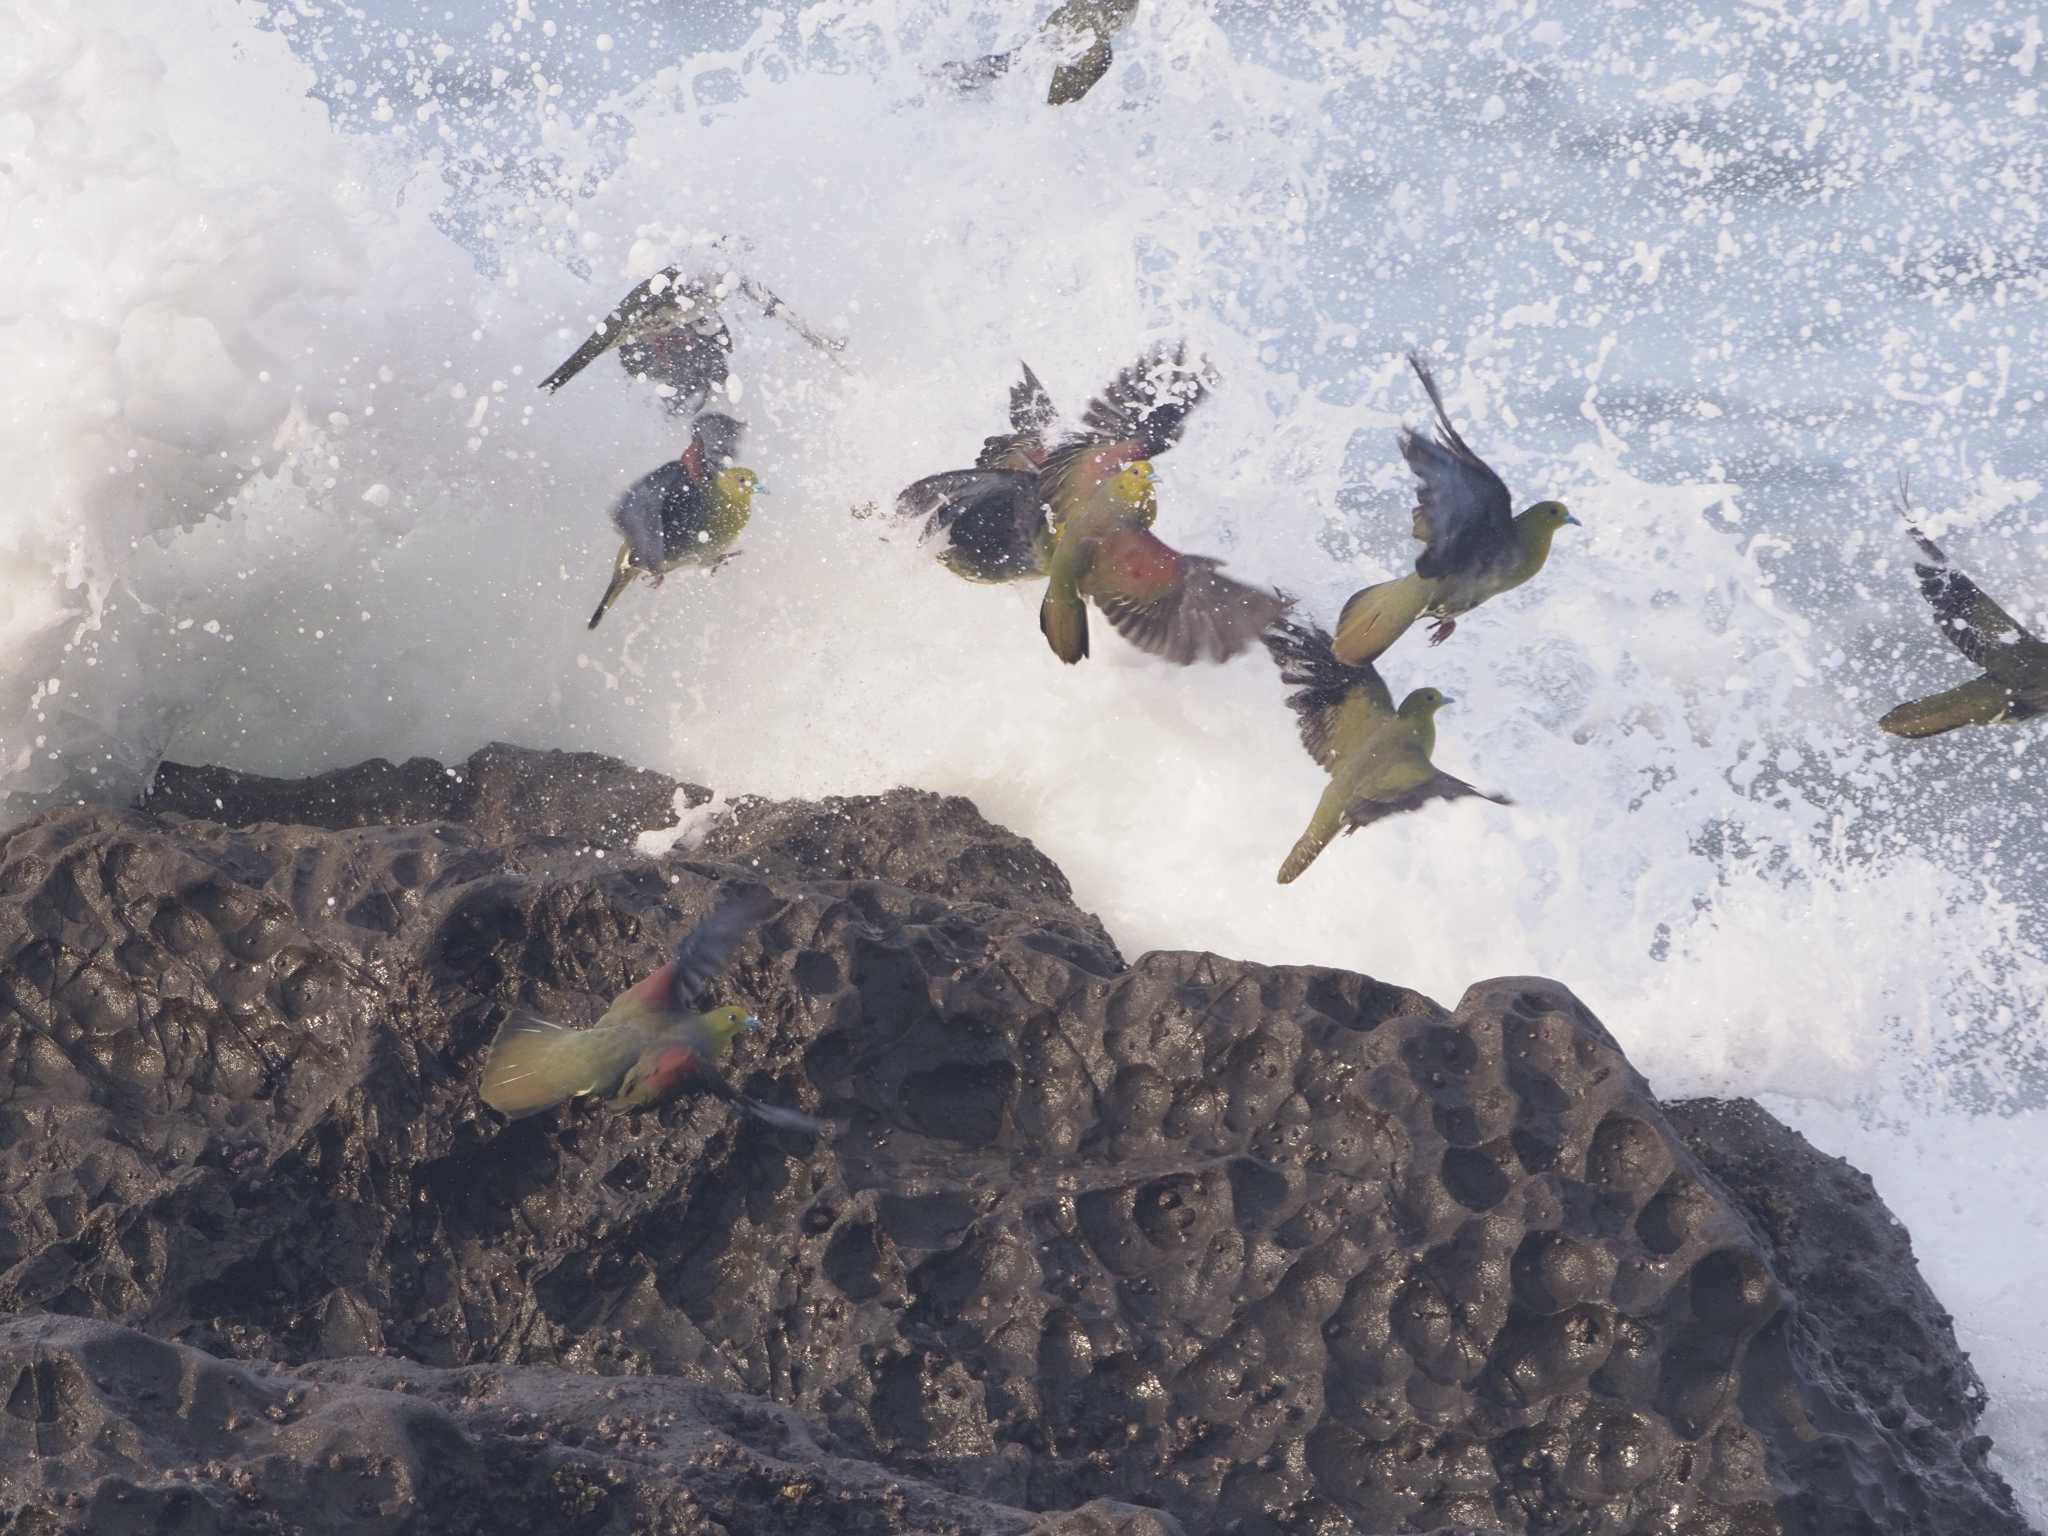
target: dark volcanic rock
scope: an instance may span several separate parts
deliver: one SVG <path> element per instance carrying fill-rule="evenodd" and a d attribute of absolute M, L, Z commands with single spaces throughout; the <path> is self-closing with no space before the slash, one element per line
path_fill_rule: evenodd
<path fill-rule="evenodd" d="M 380 758 L 306 779 L 284 780 L 217 767 L 161 763 L 144 802 L 153 813 L 182 815 L 237 828 L 269 822 L 336 830 L 449 821 L 467 823 L 488 837 L 524 839 L 560 838 L 606 848 L 630 847 L 639 833 L 675 824 L 678 791 L 690 807 L 708 802 L 711 791 L 595 753 L 531 750 L 494 742 L 472 754 L 459 768 L 418 757 L 398 766 Z"/>
<path fill-rule="evenodd" d="M 458 1529 L 786 1528 L 769 1485 L 699 1478 L 712 1432 L 813 1474 L 852 1529 L 1014 1529 L 1033 1510 L 1065 1536 L 1160 1536 L 1157 1506 L 1189 1532 L 1412 1531 L 1456 1524 L 1512 1532 L 2023 1532 L 1973 1433 L 1982 1393 L 1869 1186 L 1748 1106 L 1661 1108 L 1596 1020 L 1554 983 L 1510 979 L 1473 987 L 1457 1010 L 1349 973 L 1159 953 L 1126 965 L 1043 857 L 960 802 L 907 792 L 810 806 L 744 802 L 691 853 L 624 858 L 548 836 L 483 793 L 464 820 L 385 826 L 336 806 L 333 830 L 69 809 L 15 831 L 0 857 L 0 1310 L 94 1317 L 221 1355 L 279 1363 L 361 1422 L 379 1482 L 358 1530 L 437 1520 L 432 1473 L 501 1466 L 511 1427 L 468 1402 L 474 1381 L 497 1380 L 549 1432 L 520 1453 L 613 1501 L 580 1518 L 526 1470 L 505 1479 L 518 1511 Z M 817 1145 L 695 1100 L 634 1117 L 575 1107 L 508 1127 L 473 1097 L 481 1049 L 514 1003 L 579 1023 L 655 964 L 728 878 L 766 879 L 793 903 L 745 946 L 724 985 L 770 1024 L 738 1045 L 732 1072 L 750 1092 L 836 1119 Z M 55 1530 L 114 1476 L 162 1489 L 184 1443 L 253 1490 L 235 1518 L 295 1518 L 263 1479 L 269 1441 L 231 1444 L 194 1408 L 177 1425 L 62 1365 L 110 1338 L 174 1380 L 287 1381 L 164 1351 L 133 1334 L 38 1335 L 32 1318 L 0 1338 L 0 1461 L 57 1444 L 61 1478 L 0 1483 Z M 610 1392 L 632 1390 L 636 1416 L 673 1411 L 679 1439 L 589 1451 Z M 796 1451 L 758 1448 L 706 1404 L 771 1399 Z M 129 1428 L 65 1442 L 61 1401 Z M 441 1418 L 413 1427 L 390 1397 L 401 1378 Z"/>

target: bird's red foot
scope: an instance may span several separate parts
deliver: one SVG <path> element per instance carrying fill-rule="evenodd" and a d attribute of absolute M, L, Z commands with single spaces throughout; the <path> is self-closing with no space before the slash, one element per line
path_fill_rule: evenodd
<path fill-rule="evenodd" d="M 1450 637 L 1456 627 L 1456 620 L 1452 618 L 1445 618 L 1437 621 L 1433 627 L 1429 645 L 1434 646 L 1441 644 Z"/>

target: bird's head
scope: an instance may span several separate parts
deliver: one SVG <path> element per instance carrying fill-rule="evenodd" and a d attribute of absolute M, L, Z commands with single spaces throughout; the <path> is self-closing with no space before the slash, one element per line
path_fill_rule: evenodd
<path fill-rule="evenodd" d="M 748 505 L 755 494 L 770 494 L 752 469 L 741 467 L 732 467 L 719 472 L 715 480 L 724 499 Z"/>
<path fill-rule="evenodd" d="M 1550 534 L 1565 525 L 1582 526 L 1564 503 L 1553 500 L 1546 500 L 1533 505 L 1520 514 L 1521 519 Z"/>
<path fill-rule="evenodd" d="M 1414 690 L 1406 696 L 1399 707 L 1398 713 L 1405 719 L 1426 721 L 1432 719 L 1438 710 L 1454 701 L 1434 687 L 1422 687 Z"/>
<path fill-rule="evenodd" d="M 1138 459 L 1120 469 L 1107 483 L 1108 495 L 1119 503 L 1148 514 L 1147 521 L 1156 514 L 1156 472 L 1150 459 Z"/>
<path fill-rule="evenodd" d="M 704 1016 L 705 1026 L 710 1036 L 714 1053 L 721 1057 L 739 1035 L 760 1027 L 760 1021 L 741 1006 L 725 1006 L 708 1011 Z"/>

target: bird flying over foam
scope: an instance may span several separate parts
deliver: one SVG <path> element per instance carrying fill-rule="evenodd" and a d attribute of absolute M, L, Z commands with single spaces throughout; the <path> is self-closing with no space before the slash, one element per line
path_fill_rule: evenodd
<path fill-rule="evenodd" d="M 1435 434 L 1429 437 L 1404 427 L 1396 441 L 1420 485 L 1412 533 L 1426 544 L 1412 574 L 1360 590 L 1345 603 L 1334 639 L 1335 657 L 1348 666 L 1376 661 L 1422 614 L 1437 618 L 1430 644 L 1448 639 L 1458 618 L 1492 597 L 1529 581 L 1545 565 L 1556 530 L 1579 522 L 1560 501 L 1541 501 L 1514 515 L 1509 490 L 1499 476 L 1471 450 L 1452 425 L 1433 375 L 1422 357 L 1411 352 L 1408 359 L 1429 397 L 1435 416 Z"/>
<path fill-rule="evenodd" d="M 687 565 L 711 570 L 740 553 L 730 548 L 750 519 L 754 495 L 768 493 L 754 472 L 735 463 L 743 427 L 734 417 L 709 412 L 694 422 L 690 446 L 682 456 L 641 477 L 616 502 L 610 516 L 623 538 L 607 588 L 587 627 L 594 629 L 627 586 L 638 576 L 648 574 L 658 586 L 668 572 Z"/>
<path fill-rule="evenodd" d="M 1084 433 L 1053 448 L 1039 470 L 1039 494 L 1054 533 L 1039 624 L 1052 650 L 1062 661 L 1075 664 L 1090 653 L 1086 604 L 1092 601 L 1119 634 L 1142 650 L 1183 666 L 1198 660 L 1224 661 L 1250 645 L 1288 606 L 1277 595 L 1222 575 L 1219 560 L 1177 552 L 1151 532 L 1159 510 L 1153 460 L 1180 440 L 1188 416 L 1208 392 L 1204 370 L 1189 364 L 1184 345 L 1171 354 L 1159 349 L 1116 377 L 1084 413 Z"/>
<path fill-rule="evenodd" d="M 1010 432 L 986 438 L 973 468 L 943 472 L 920 479 L 899 493 L 895 505 L 900 516 L 924 519 L 921 541 L 939 543 L 939 560 L 964 579 L 992 584 L 1044 575 L 1053 551 L 1054 537 L 1040 494 L 1039 475 L 1049 451 L 1047 434 L 1058 415 L 1051 398 L 1028 364 L 1020 364 L 1022 377 L 1010 390 Z"/>
<path fill-rule="evenodd" d="M 731 895 L 679 942 L 670 960 L 616 999 L 593 1027 L 576 1031 L 526 1013 L 514 1013 L 499 1030 L 486 1059 L 479 1094 L 488 1105 L 513 1119 L 542 1112 L 578 1096 L 598 1097 L 619 1108 L 642 1108 L 685 1093 L 708 1093 L 777 1128 L 817 1132 L 823 1123 L 796 1111 L 763 1104 L 732 1088 L 718 1070 L 735 1037 L 760 1023 L 742 1007 L 727 1006 L 700 1011 L 700 995 L 721 972 L 744 936 L 784 905 L 768 891 L 756 888 Z"/>
<path fill-rule="evenodd" d="M 1048 105 L 1063 105 L 1078 101 L 1106 74 L 1113 62 L 1111 38 L 1134 17 L 1139 0 L 1069 0 L 1052 11 L 1039 34 L 1060 50 L 1065 61 L 1056 67 L 1047 96 Z M 1009 71 L 1021 52 L 1014 49 L 969 62 L 947 66 L 945 72 L 953 84 L 966 90 L 984 85 Z"/>
<path fill-rule="evenodd" d="M 1335 657 L 1330 636 L 1317 627 L 1288 620 L 1274 625 L 1262 637 L 1292 692 L 1286 702 L 1296 714 L 1303 746 L 1332 779 L 1307 827 L 1281 866 L 1277 878 L 1282 885 L 1296 879 L 1334 838 L 1392 815 L 1419 809 L 1429 801 L 1476 797 L 1505 805 L 1509 800 L 1477 789 L 1432 765 L 1436 711 L 1452 701 L 1433 688 L 1414 689 L 1396 709 L 1388 688 L 1371 663 L 1347 667 Z"/>
<path fill-rule="evenodd" d="M 1903 478 L 1898 502 L 1909 533 L 1924 557 L 1913 564 L 1922 595 L 1932 608 L 1941 634 L 1982 673 L 1957 687 L 1895 707 L 1878 721 L 1883 730 L 1904 737 L 1927 737 L 1968 725 L 2018 722 L 2048 713 L 2048 645 L 2023 627 L 1950 562 L 1942 550 L 1915 525 Z"/>
<path fill-rule="evenodd" d="M 628 375 L 655 383 L 670 413 L 688 418 L 700 410 L 713 394 L 726 394 L 734 342 L 723 315 L 724 304 L 736 293 L 761 306 L 764 316 L 780 315 L 803 339 L 824 352 L 835 353 L 845 346 L 841 340 L 819 334 L 797 317 L 778 297 L 750 277 L 720 263 L 692 273 L 679 266 L 666 267 L 634 287 L 564 362 L 538 385 L 552 394 L 604 354 L 616 350 Z"/>

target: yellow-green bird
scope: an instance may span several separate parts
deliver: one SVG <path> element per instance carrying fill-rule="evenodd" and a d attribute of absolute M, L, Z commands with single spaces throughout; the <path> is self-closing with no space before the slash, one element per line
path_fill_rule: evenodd
<path fill-rule="evenodd" d="M 1983 669 L 1980 676 L 1954 688 L 1896 707 L 1878 721 L 1884 731 L 1906 737 L 1928 737 L 1967 725 L 2018 722 L 2048 713 L 2048 645 L 2024 628 L 1949 561 L 1943 551 L 1914 524 L 1902 481 L 1899 501 L 1910 534 L 1925 558 L 1913 564 L 1922 594 L 1933 609 L 1941 634 L 1973 664 Z"/>
<path fill-rule="evenodd" d="M 1076 663 L 1090 653 L 1086 603 L 1091 600 L 1127 642 L 1176 664 L 1226 660 L 1241 651 L 1288 608 L 1284 599 L 1222 575 L 1219 560 L 1176 552 L 1150 532 L 1159 512 L 1152 459 L 1179 441 L 1188 415 L 1208 392 L 1202 372 L 1188 364 L 1184 346 L 1171 355 L 1157 350 L 1118 376 L 1084 413 L 1085 433 L 1053 450 L 1040 472 L 1039 491 L 1055 534 L 1039 624 L 1052 650 L 1063 662 Z"/>
<path fill-rule="evenodd" d="M 1330 636 L 1319 628 L 1287 620 L 1271 627 L 1263 638 L 1286 683 L 1296 690 L 1288 697 L 1305 749 L 1332 776 L 1307 827 L 1278 870 L 1278 883 L 1292 883 L 1340 832 L 1349 832 L 1395 814 L 1415 810 L 1431 800 L 1476 797 L 1504 805 L 1512 802 L 1479 789 L 1434 767 L 1435 714 L 1452 701 L 1433 687 L 1416 688 L 1396 708 L 1386 685 L 1372 665 L 1346 666 L 1335 657 Z"/>
<path fill-rule="evenodd" d="M 1053 531 L 1040 495 L 1039 474 L 1049 452 L 1046 435 L 1058 414 L 1050 397 L 1027 363 L 1021 365 L 1021 378 L 1010 391 L 1010 432 L 986 438 L 974 468 L 948 471 L 925 477 L 900 491 L 895 504 L 900 516 L 925 519 L 921 542 L 940 542 L 939 559 L 957 575 L 975 582 L 1002 583 L 1045 574 L 1054 547 Z"/>
<path fill-rule="evenodd" d="M 1334 641 L 1336 657 L 1348 666 L 1375 661 L 1423 614 L 1437 618 L 1430 644 L 1440 644 L 1454 631 L 1457 618 L 1492 597 L 1527 582 L 1544 567 L 1557 529 L 1579 523 L 1562 502 L 1547 499 L 1514 515 L 1509 491 L 1499 476 L 1472 451 L 1452 425 L 1433 376 L 1423 358 L 1411 352 L 1408 358 L 1434 408 L 1436 432 L 1431 438 L 1404 427 L 1397 446 L 1420 483 L 1412 533 L 1426 544 L 1413 573 L 1354 593 L 1341 611 Z"/>
<path fill-rule="evenodd" d="M 728 898 L 679 942 L 672 959 L 617 998 L 590 1029 L 573 1030 L 526 1013 L 514 1013 L 498 1031 L 485 1062 L 479 1094 L 486 1103 L 512 1120 L 542 1112 L 576 1097 L 598 1097 L 619 1108 L 642 1108 L 683 1093 L 704 1092 L 723 1099 L 742 1111 L 778 1128 L 817 1131 L 822 1123 L 797 1111 L 762 1104 L 729 1085 L 717 1069 L 738 1034 L 759 1027 L 759 1021 L 738 1005 L 699 1011 L 699 996 L 718 975 L 745 934 L 784 905 L 770 893 L 757 888 Z"/>
<path fill-rule="evenodd" d="M 682 456 L 640 478 L 614 505 L 611 519 L 623 537 L 608 586 L 587 627 L 594 629 L 628 584 L 646 573 L 658 587 L 667 573 L 687 565 L 711 570 L 740 553 L 730 548 L 750 519 L 754 495 L 768 493 L 753 470 L 734 465 L 743 425 L 732 417 L 709 412 L 694 423 L 691 445 Z"/>
<path fill-rule="evenodd" d="M 1131 20 L 1137 10 L 1138 0 L 1069 0 L 1055 9 L 1041 28 L 1042 34 L 1065 48 L 1086 44 L 1077 57 L 1056 67 L 1046 100 L 1053 106 L 1079 101 L 1106 74 L 1113 61 L 1111 37 Z M 982 85 L 1009 71 L 1019 52 L 1013 49 L 968 63 L 946 66 L 946 72 L 955 85 L 966 88 Z"/>

